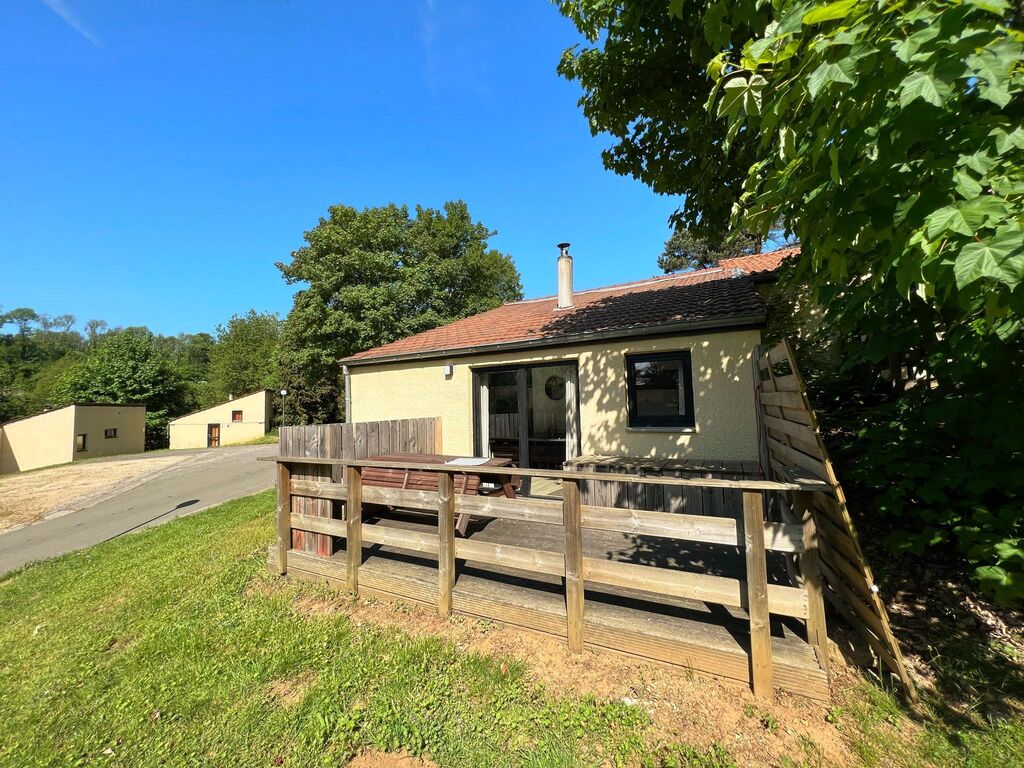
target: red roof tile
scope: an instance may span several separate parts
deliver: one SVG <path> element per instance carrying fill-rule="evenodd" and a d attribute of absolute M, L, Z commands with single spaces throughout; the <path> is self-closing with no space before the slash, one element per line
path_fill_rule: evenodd
<path fill-rule="evenodd" d="M 748 276 L 774 272 L 784 259 L 799 252 L 799 246 L 723 261 L 717 267 L 668 275 L 595 289 L 574 291 L 574 307 L 558 311 L 555 296 L 516 302 L 353 355 L 341 362 L 351 363 L 444 352 L 465 351 L 493 345 L 523 343 L 582 336 L 592 334 L 689 323 L 713 325 L 733 319 L 753 323 L 763 321 L 764 305 Z"/>

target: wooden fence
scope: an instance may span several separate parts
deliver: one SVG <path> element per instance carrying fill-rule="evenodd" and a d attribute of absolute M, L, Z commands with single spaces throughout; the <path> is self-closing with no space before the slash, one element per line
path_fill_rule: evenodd
<path fill-rule="evenodd" d="M 279 431 L 280 456 L 303 458 L 360 459 L 392 453 L 439 453 L 441 444 L 441 426 L 439 417 L 283 427 Z M 295 496 L 292 501 L 292 512 L 303 515 L 330 518 L 339 516 L 336 501 Z M 297 530 L 295 534 L 294 549 L 328 556 L 333 553 L 333 543 L 330 536 Z M 315 481 L 330 478 L 337 482 L 345 482 L 339 466 L 307 465 L 296 467 L 295 479 Z"/>
<path fill-rule="evenodd" d="M 398 462 L 277 456 L 278 474 L 277 543 L 269 555 L 276 572 L 344 584 L 354 596 L 363 593 L 435 604 L 442 617 L 456 612 L 503 621 L 565 637 L 572 653 L 593 646 L 680 664 L 726 678 L 748 681 L 757 696 L 771 696 L 774 685 L 819 699 L 828 697 L 825 621 L 813 519 L 794 524 L 765 521 L 762 495 L 767 491 L 794 492 L 807 507 L 809 492 L 827 487 L 819 481 L 722 480 L 599 475 L 589 472 L 412 464 Z M 607 531 L 736 548 L 744 555 L 744 579 L 585 556 L 583 530 Z M 656 485 L 725 489 L 742 497 L 742 518 L 738 519 L 583 505 L 579 483 L 598 479 Z M 626 617 L 585 596 L 585 586 L 644 593 L 668 610 L 682 599 L 738 611 L 748 628 L 742 643 L 730 631 L 709 632 L 715 613 L 707 614 L 698 629 L 638 610 Z M 535 577 L 540 574 L 561 579 L 559 605 L 474 591 L 457 572 L 456 560 L 504 572 L 505 568 Z M 455 537 L 455 518 L 464 512 L 477 517 L 561 527 L 561 551 Z M 552 478 L 562 482 L 563 500 L 488 497 L 454 494 L 454 474 L 469 474 Z M 437 472 L 438 491 L 369 486 L 362 482 L 362 470 L 370 467 Z M 364 509 L 372 505 L 435 512 L 437 527 L 413 529 L 364 521 Z M 768 582 L 767 552 L 794 553 L 800 560 L 805 583 L 800 588 Z M 436 566 L 416 565 L 417 571 L 407 578 L 392 560 L 383 568 L 366 559 L 367 547 L 390 548 L 413 554 L 419 563 L 436 558 Z M 796 648 L 771 635 L 771 615 L 806 621 L 807 639 Z M 298 549 L 306 534 L 344 539 L 345 549 L 332 556 Z M 295 512 L 295 497 L 329 503 L 344 502 L 343 517 Z"/>
<path fill-rule="evenodd" d="M 827 483 L 828 488 L 797 499 L 793 512 L 815 523 L 819 539 L 825 597 L 863 636 L 882 664 L 898 677 L 909 699 L 916 700 L 917 695 L 899 646 L 891 630 L 886 609 L 879 595 L 872 571 L 862 551 L 858 535 L 846 504 L 846 498 L 821 436 L 816 416 L 810 404 L 791 346 L 785 341 L 758 357 L 761 415 L 772 474 L 782 479 L 793 477 L 794 467 Z"/>

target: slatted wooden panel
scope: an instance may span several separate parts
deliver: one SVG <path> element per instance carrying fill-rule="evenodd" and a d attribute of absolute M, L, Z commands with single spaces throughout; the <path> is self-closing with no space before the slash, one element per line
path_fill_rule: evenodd
<path fill-rule="evenodd" d="M 916 689 L 908 673 L 899 645 L 891 631 L 886 609 L 878 593 L 871 569 L 864 556 L 842 489 L 821 436 L 818 423 L 788 341 L 784 341 L 760 356 L 757 365 L 760 381 L 759 393 L 762 420 L 772 474 L 779 480 L 792 479 L 792 469 L 826 480 L 832 487 L 832 493 L 816 492 L 810 494 L 820 550 L 820 562 L 825 596 L 862 634 L 884 665 L 900 679 L 909 698 L 916 701 Z"/>
<path fill-rule="evenodd" d="M 649 485 L 608 481 L 589 480 L 580 482 L 583 503 L 589 505 L 674 513 L 742 518 L 742 504 L 740 495 L 719 488 Z M 714 478 L 734 480 L 757 479 L 762 476 L 757 462 L 732 460 L 696 459 L 664 459 L 645 457 L 586 455 L 565 462 L 565 469 L 604 473 L 634 474 L 640 477 Z"/>
<path fill-rule="evenodd" d="M 440 451 L 440 418 L 426 418 L 282 427 L 279 432 L 280 455 L 313 458 L 351 458 L 358 459 L 393 453 L 435 453 Z M 335 537 L 321 533 L 292 530 L 292 549 L 328 557 L 335 552 Z M 342 518 L 342 508 L 338 501 L 292 496 L 291 508 L 293 514 L 329 518 Z M 296 465 L 291 479 L 298 481 L 325 481 L 344 482 L 344 466 L 306 464 Z"/>

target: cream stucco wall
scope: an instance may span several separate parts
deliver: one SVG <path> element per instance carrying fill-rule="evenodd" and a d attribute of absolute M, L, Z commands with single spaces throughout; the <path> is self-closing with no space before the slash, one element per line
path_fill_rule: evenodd
<path fill-rule="evenodd" d="M 261 390 L 173 420 L 169 424 L 170 449 L 178 449 L 207 447 L 208 424 L 220 424 L 220 446 L 246 442 L 261 437 L 269 431 L 272 418 L 272 392 Z M 242 410 L 242 422 L 232 422 L 232 413 L 232 411 Z"/>
<path fill-rule="evenodd" d="M 86 434 L 86 450 L 74 452 L 74 460 L 104 456 L 144 452 L 145 446 L 146 408 L 139 406 L 74 405 L 75 425 L 72 443 L 78 434 Z M 105 437 L 106 429 L 117 429 L 116 437 L 110 438 Z"/>
<path fill-rule="evenodd" d="M 441 416 L 443 448 L 446 453 L 468 455 L 475 452 L 473 444 L 473 369 L 508 364 L 543 362 L 578 362 L 582 453 L 716 459 L 756 460 L 758 456 L 752 359 L 753 349 L 761 340 L 757 329 L 694 335 L 624 340 L 523 352 L 349 367 L 353 421 Z M 625 354 L 687 350 L 691 353 L 696 427 L 692 430 L 655 431 L 628 428 Z M 446 379 L 441 368 L 446 364 L 454 365 L 453 375 Z"/>
<path fill-rule="evenodd" d="M 142 452 L 145 445 L 145 408 L 140 406 L 100 405 L 72 405 L 9 423 L 0 428 L 0 474 L 26 470 L 100 456 Z M 78 434 L 86 434 L 86 451 L 76 451 L 76 438 Z M 104 431 L 109 428 L 117 429 L 117 438 L 104 438 Z"/>

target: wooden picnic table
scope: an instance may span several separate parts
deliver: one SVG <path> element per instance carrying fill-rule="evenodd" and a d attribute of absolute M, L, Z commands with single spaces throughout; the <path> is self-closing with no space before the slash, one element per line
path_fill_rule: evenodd
<path fill-rule="evenodd" d="M 508 498 L 516 498 L 515 485 L 511 475 L 487 475 L 497 483 L 497 488 L 490 492 L 481 490 L 482 477 L 473 472 L 474 466 L 501 467 L 513 467 L 511 458 L 493 457 L 477 464 L 452 464 L 454 475 L 454 493 L 462 495 L 502 495 Z M 363 484 L 371 486 L 433 491 L 438 489 L 438 472 L 406 469 L 364 467 L 361 472 Z M 458 459 L 473 458 L 439 454 L 419 454 L 396 453 L 369 457 L 371 461 L 398 462 L 408 464 L 447 464 Z M 455 529 L 461 535 L 465 535 L 470 518 L 469 514 L 463 513 L 458 516 Z"/>

